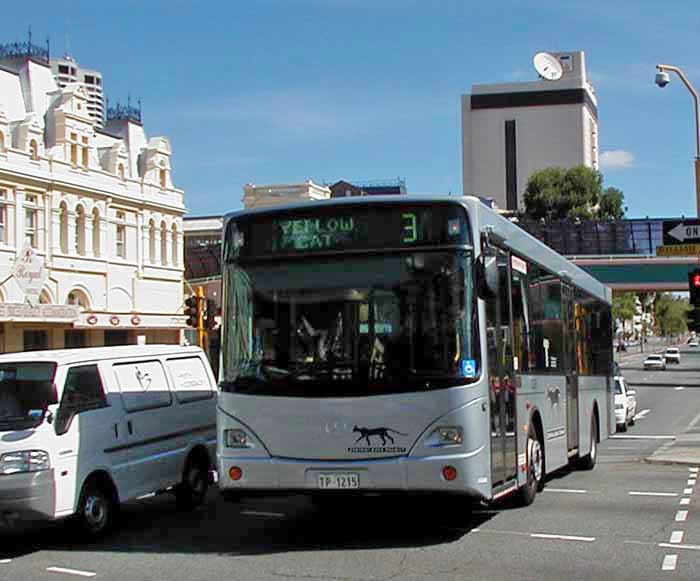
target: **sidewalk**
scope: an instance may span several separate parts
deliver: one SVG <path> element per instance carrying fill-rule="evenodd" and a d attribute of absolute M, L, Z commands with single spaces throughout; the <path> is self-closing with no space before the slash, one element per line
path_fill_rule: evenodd
<path fill-rule="evenodd" d="M 695 465 L 700 467 L 700 414 L 698 414 L 687 428 L 681 433 L 677 435 L 673 441 L 660 447 L 650 456 L 644 460 L 649 463 L 666 464 Z"/>

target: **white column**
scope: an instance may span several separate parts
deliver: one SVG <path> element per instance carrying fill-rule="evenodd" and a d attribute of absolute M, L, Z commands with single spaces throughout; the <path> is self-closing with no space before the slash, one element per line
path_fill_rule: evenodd
<path fill-rule="evenodd" d="M 86 210 L 84 217 L 85 223 L 84 234 L 83 232 L 84 239 L 85 257 L 93 257 L 93 216 L 91 212 L 88 214 Z"/>
<path fill-rule="evenodd" d="M 155 232 L 155 265 L 162 265 L 161 254 L 161 229 L 156 223 Z"/>
<path fill-rule="evenodd" d="M 142 275 L 145 260 L 144 257 L 145 253 L 144 249 L 143 222 L 143 216 L 140 212 L 136 214 L 137 248 L 137 272 Z"/>
<path fill-rule="evenodd" d="M 76 216 L 75 212 L 68 211 L 67 221 L 68 223 L 67 249 L 68 253 L 72 255 L 77 253 L 76 241 L 75 236 L 76 220 Z"/>

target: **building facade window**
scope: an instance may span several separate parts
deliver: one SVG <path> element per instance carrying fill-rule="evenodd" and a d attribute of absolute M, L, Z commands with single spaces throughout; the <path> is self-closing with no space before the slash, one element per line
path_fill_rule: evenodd
<path fill-rule="evenodd" d="M 167 237 L 168 231 L 166 223 L 163 221 L 161 224 L 161 265 L 168 265 L 168 255 L 167 257 L 168 252 Z"/>
<path fill-rule="evenodd" d="M 37 210 L 33 207 L 25 207 L 25 241 L 33 248 L 38 248 L 37 223 Z"/>
<path fill-rule="evenodd" d="M 121 181 L 125 181 L 126 178 L 125 173 L 125 169 L 124 164 L 120 163 L 118 166 L 118 174 Z"/>
<path fill-rule="evenodd" d="M 45 350 L 49 348 L 49 341 L 48 332 L 45 330 L 23 330 L 23 345 L 24 351 L 28 351 Z"/>
<path fill-rule="evenodd" d="M 4 152 L 5 148 L 5 136 L 3 132 L 1 130 L 0 133 L 0 153 Z"/>
<path fill-rule="evenodd" d="M 177 266 L 179 264 L 178 249 L 178 235 L 177 228 L 176 224 L 173 224 L 172 228 L 171 237 L 172 235 L 171 242 L 171 261 L 173 266 Z"/>
<path fill-rule="evenodd" d="M 29 150 L 31 159 L 35 161 L 39 159 L 38 150 L 38 145 L 35 139 L 30 141 Z"/>
<path fill-rule="evenodd" d="M 159 178 L 161 190 L 166 188 L 167 180 L 167 170 L 165 169 L 160 169 L 159 172 Z"/>
<path fill-rule="evenodd" d="M 64 331 L 64 348 L 68 349 L 81 348 L 87 347 L 89 345 L 88 341 L 87 332 L 83 330 L 68 329 Z"/>
<path fill-rule="evenodd" d="M 100 232 L 101 226 L 101 222 L 99 212 L 97 208 L 93 208 L 92 227 L 92 240 L 93 254 L 97 257 L 101 256 Z"/>
<path fill-rule="evenodd" d="M 88 169 L 89 163 L 89 158 L 88 137 L 83 135 L 82 140 L 82 165 L 84 169 Z"/>
<path fill-rule="evenodd" d="M 76 252 L 81 255 L 86 255 L 86 239 L 85 235 L 86 231 L 86 221 L 84 208 L 80 205 L 76 208 L 76 215 L 74 237 Z"/>
<path fill-rule="evenodd" d="M 60 241 L 60 249 L 63 254 L 68 253 L 68 211 L 66 203 L 61 203 L 60 208 L 59 219 Z"/>
<path fill-rule="evenodd" d="M 70 133 L 70 160 L 73 167 L 77 167 L 78 163 L 78 138 L 77 133 Z"/>
<path fill-rule="evenodd" d="M 66 302 L 67 305 L 79 306 L 83 310 L 89 309 L 89 301 L 87 295 L 82 290 L 78 289 L 73 289 L 68 295 Z"/>
<path fill-rule="evenodd" d="M 125 219 L 126 217 L 124 212 L 117 211 L 116 216 L 117 220 L 119 221 L 116 226 L 116 251 L 117 257 L 125 259 L 126 257 L 126 228 Z"/>
<path fill-rule="evenodd" d="M 156 261 L 156 228 L 155 223 L 152 219 L 149 223 L 149 262 L 154 265 Z"/>

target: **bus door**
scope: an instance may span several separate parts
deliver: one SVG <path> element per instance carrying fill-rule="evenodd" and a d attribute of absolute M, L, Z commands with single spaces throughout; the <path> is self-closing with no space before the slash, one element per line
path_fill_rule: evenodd
<path fill-rule="evenodd" d="M 517 466 L 515 416 L 515 385 L 511 326 L 510 281 L 508 254 L 500 249 L 494 249 L 499 273 L 498 295 L 486 301 L 486 318 L 488 350 L 487 355 L 490 387 L 491 469 L 493 488 L 501 485 L 515 478 L 517 474 Z"/>
<path fill-rule="evenodd" d="M 564 323 L 563 333 L 564 347 L 563 370 L 566 378 L 567 424 L 567 450 L 571 452 L 579 448 L 579 391 L 576 354 L 576 330 L 574 288 L 562 283 L 562 303 Z"/>

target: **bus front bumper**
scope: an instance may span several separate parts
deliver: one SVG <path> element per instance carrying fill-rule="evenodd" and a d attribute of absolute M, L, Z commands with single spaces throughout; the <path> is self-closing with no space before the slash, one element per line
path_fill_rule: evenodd
<path fill-rule="evenodd" d="M 16 522 L 23 521 L 46 520 L 53 518 L 54 514 L 55 497 L 54 470 L 43 470 L 41 471 L 4 475 L 0 475 L 0 526 L 7 527 L 12 525 Z"/>
<path fill-rule="evenodd" d="M 219 457 L 219 487 L 221 491 L 262 492 L 288 491 L 309 492 L 334 492 L 346 490 L 358 493 L 383 491 L 438 492 L 458 493 L 488 499 L 491 494 L 489 458 L 485 449 L 481 448 L 475 451 L 463 454 L 415 457 L 386 458 L 356 461 L 321 461 L 286 459 L 263 457 Z M 446 475 L 455 477 L 448 481 Z M 455 472 L 446 470 L 450 466 Z"/>

